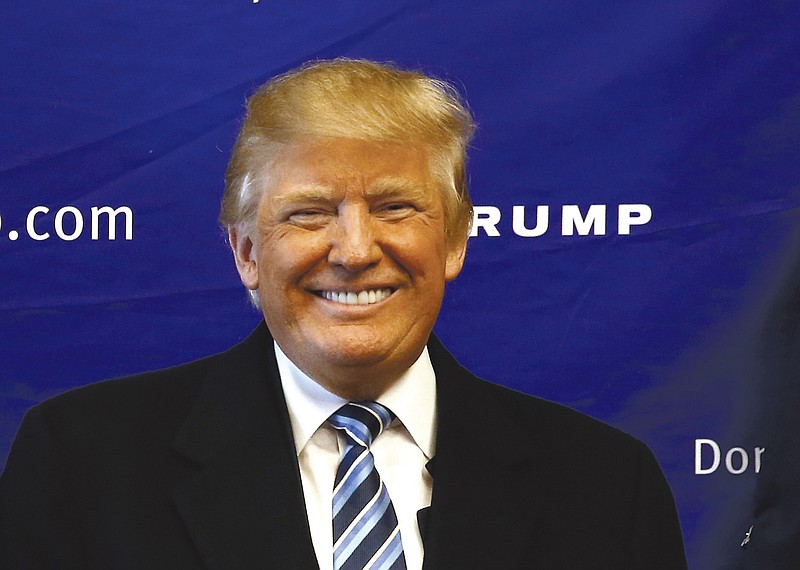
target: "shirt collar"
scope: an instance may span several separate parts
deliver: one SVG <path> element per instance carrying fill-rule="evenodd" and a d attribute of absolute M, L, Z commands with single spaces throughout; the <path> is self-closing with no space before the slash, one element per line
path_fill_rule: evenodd
<path fill-rule="evenodd" d="M 416 362 L 377 400 L 392 411 L 406 428 L 416 444 L 429 460 L 435 454 L 436 401 L 436 388 L 435 375 L 426 346 Z M 287 405 L 297 454 L 301 452 L 312 436 L 327 419 L 347 401 L 325 389 L 299 369 L 282 351 L 275 342 L 274 348 L 283 390 Z"/>

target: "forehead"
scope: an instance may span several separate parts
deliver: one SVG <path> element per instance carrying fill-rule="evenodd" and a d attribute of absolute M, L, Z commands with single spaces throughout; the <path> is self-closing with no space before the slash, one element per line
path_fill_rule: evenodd
<path fill-rule="evenodd" d="M 429 151 L 422 144 L 406 143 L 390 143 L 338 138 L 326 138 L 295 142 L 284 147 L 275 157 L 270 168 L 271 188 L 275 190 L 287 190 L 293 187 L 322 188 L 341 191 L 358 190 L 368 193 L 379 193 L 403 191 L 432 192 L 437 190 L 432 174 Z"/>

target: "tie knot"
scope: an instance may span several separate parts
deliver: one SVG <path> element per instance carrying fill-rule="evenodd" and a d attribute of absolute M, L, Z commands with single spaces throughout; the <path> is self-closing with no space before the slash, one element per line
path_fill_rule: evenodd
<path fill-rule="evenodd" d="M 360 446 L 369 448 L 372 443 L 393 420 L 395 416 L 388 408 L 374 401 L 362 401 L 345 404 L 327 419 L 331 426 L 338 430 L 342 430 L 349 439 Z"/>

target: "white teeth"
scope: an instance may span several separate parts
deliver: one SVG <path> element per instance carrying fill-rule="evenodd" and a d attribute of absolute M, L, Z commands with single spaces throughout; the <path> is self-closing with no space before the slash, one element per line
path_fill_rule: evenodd
<path fill-rule="evenodd" d="M 388 297 L 392 294 L 392 290 L 386 287 L 385 289 L 365 290 L 358 292 L 344 292 L 322 291 L 322 295 L 325 299 L 342 304 L 355 305 L 363 305 L 374 304 Z"/>

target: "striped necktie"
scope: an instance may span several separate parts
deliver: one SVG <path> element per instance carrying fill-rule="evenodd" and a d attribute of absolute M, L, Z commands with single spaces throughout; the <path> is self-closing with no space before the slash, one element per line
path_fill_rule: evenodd
<path fill-rule="evenodd" d="M 374 459 L 369 447 L 373 441 L 394 419 L 392 412 L 377 402 L 348 402 L 327 420 L 336 429 L 343 433 L 346 444 L 336 475 L 332 500 L 333 528 L 333 548 L 334 570 L 405 570 L 406 566 L 397 518 L 387 490 L 374 465 Z"/>

